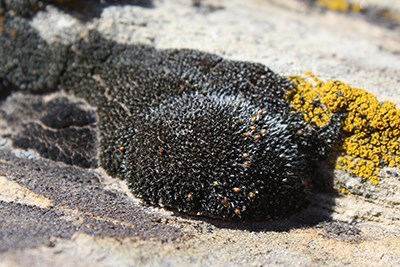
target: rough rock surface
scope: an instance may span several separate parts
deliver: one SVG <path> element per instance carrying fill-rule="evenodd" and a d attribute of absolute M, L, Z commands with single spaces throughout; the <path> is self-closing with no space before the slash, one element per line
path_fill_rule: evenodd
<path fill-rule="evenodd" d="M 80 99 L 61 93 L 43 97 L 13 94 L 1 103 L 0 136 L 0 240 L 1 266 L 69 266 L 100 265 L 104 266 L 205 265 L 284 265 L 301 266 L 308 265 L 393 266 L 400 264 L 400 190 L 399 169 L 385 169 L 380 187 L 359 187 L 357 179 L 341 172 L 336 172 L 335 179 L 354 189 L 352 195 L 336 195 L 321 193 L 311 196 L 311 205 L 305 210 L 286 220 L 236 223 L 190 217 L 156 208 L 142 206 L 131 194 L 124 183 L 105 174 L 102 169 L 95 169 L 97 162 L 95 123 L 95 110 Z M 31 23 L 51 47 L 57 43 L 68 44 L 85 35 L 89 29 L 96 29 L 106 38 L 122 43 L 147 44 L 160 48 L 192 48 L 219 54 L 227 58 L 263 63 L 279 73 L 297 74 L 303 70 L 311 70 L 324 78 L 340 79 L 373 92 L 380 99 L 400 104 L 398 96 L 400 88 L 399 28 L 389 29 L 362 17 L 310 8 L 300 1 L 234 1 L 154 1 L 152 8 L 134 5 L 110 6 L 86 19 L 70 10 L 63 11 L 50 7 L 34 16 Z M 42 151 L 40 147 L 48 148 L 52 140 L 41 140 L 41 133 L 56 129 L 66 131 L 75 130 L 86 136 L 87 143 L 77 143 L 72 151 L 57 146 L 55 151 Z M 76 162 L 85 162 L 84 169 L 45 159 L 41 156 L 69 164 L 77 164 L 63 160 L 76 157 Z M 65 120 L 70 117 L 58 109 L 59 105 L 67 107 L 76 120 Z M 25 138 L 27 131 L 37 131 L 37 139 L 29 140 Z M 50 123 L 45 119 L 49 111 L 59 119 Z M 58 145 L 60 139 L 69 135 L 64 131 L 60 136 L 53 136 Z M 399 10 L 399 5 L 388 3 L 388 9 Z M 10 139 L 16 134 L 18 142 Z"/>

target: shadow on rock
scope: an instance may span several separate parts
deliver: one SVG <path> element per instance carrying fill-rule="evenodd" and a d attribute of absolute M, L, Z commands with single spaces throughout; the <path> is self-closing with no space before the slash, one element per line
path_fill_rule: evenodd
<path fill-rule="evenodd" d="M 111 6 L 117 6 L 134 5 L 149 8 L 153 7 L 153 0 L 109 0 L 105 1 L 101 0 L 87 0 L 83 1 L 75 0 L 32 0 L 28 1 L 24 0 L 2 0 L 0 3 L 0 13 L 4 10 L 12 11 L 19 16 L 28 17 L 32 17 L 37 12 L 45 9 L 47 5 L 54 5 L 59 8 L 83 21 L 89 21 L 100 16 L 104 8 Z"/>
<path fill-rule="evenodd" d="M 69 13 L 79 19 L 83 21 L 89 21 L 100 16 L 103 10 L 104 9 L 111 6 L 126 6 L 133 5 L 148 8 L 153 8 L 153 0 L 112 0 L 102 1 L 96 0 L 76 1 L 72 0 L 68 1 L 58 1 L 56 0 L 54 4 L 59 8 Z"/>
<path fill-rule="evenodd" d="M 222 229 L 243 230 L 253 232 L 266 232 L 270 231 L 277 232 L 285 232 L 296 229 L 315 227 L 320 227 L 332 223 L 332 211 L 334 210 L 335 200 L 338 196 L 337 192 L 333 188 L 333 183 L 335 164 L 337 157 L 337 153 L 332 153 L 332 155 L 315 168 L 315 175 L 312 183 L 306 193 L 306 198 L 307 204 L 305 208 L 297 213 L 287 218 L 279 218 L 268 220 L 241 220 L 238 218 L 222 220 L 218 218 L 212 218 L 201 216 L 193 216 L 178 212 L 174 212 L 175 216 L 183 217 L 188 219 L 192 219 L 208 223 Z"/>

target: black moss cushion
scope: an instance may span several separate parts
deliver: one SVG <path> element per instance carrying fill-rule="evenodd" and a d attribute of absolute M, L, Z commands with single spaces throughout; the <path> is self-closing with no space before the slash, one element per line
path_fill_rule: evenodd
<path fill-rule="evenodd" d="M 83 98 L 97 107 L 101 165 L 112 175 L 125 179 L 133 193 L 149 204 L 165 206 L 189 213 L 221 218 L 264 219 L 287 217 L 303 208 L 306 202 L 304 183 L 313 177 L 318 161 L 325 158 L 339 136 L 340 120 L 333 117 L 331 124 L 321 128 L 305 123 L 299 114 L 294 112 L 284 98 L 285 94 L 293 85 L 284 77 L 259 64 L 226 60 L 218 56 L 193 50 L 157 50 L 149 46 L 119 44 L 101 37 L 99 33 L 93 32 L 70 46 L 50 45 L 42 40 L 25 19 L 6 16 L 5 33 L 0 38 L 1 44 L 0 81 L 14 90 L 35 93 L 61 90 Z M 55 112 L 53 116 L 66 115 L 62 111 Z M 11 29 L 17 29 L 20 34 L 13 34 Z M 46 121 L 58 121 L 47 116 Z"/>

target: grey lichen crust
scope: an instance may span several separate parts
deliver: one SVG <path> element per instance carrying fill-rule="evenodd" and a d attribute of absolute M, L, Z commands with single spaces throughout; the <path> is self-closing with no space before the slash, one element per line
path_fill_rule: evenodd
<path fill-rule="evenodd" d="M 62 90 L 85 99 L 97 108 L 100 134 L 100 163 L 111 174 L 125 179 L 134 194 L 150 204 L 169 207 L 188 213 L 223 218 L 266 219 L 288 217 L 306 205 L 306 187 L 314 177 L 319 160 L 323 159 L 337 140 L 339 131 L 339 120 L 332 120 L 331 125 L 321 128 L 305 123 L 284 99 L 284 95 L 293 85 L 286 79 L 259 64 L 229 61 L 215 55 L 189 50 L 157 50 L 148 46 L 119 44 L 102 38 L 97 32 L 91 32 L 83 39 L 70 46 L 50 45 L 41 40 L 25 19 L 12 17 L 6 14 L 5 31 L 0 37 L 0 70 L 1 90 L 16 90 L 35 93 Z M 51 118 L 47 117 L 47 123 L 52 125 Z M 18 34 L 10 33 L 16 29 Z"/>

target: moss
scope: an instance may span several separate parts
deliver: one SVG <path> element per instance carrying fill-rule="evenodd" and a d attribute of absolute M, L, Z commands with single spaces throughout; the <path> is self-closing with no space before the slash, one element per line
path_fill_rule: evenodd
<path fill-rule="evenodd" d="M 400 167 L 400 112 L 393 103 L 389 102 L 380 103 L 374 95 L 362 89 L 356 88 L 339 81 L 333 81 L 323 82 L 311 73 L 306 73 L 307 78 L 298 76 L 292 77 L 292 81 L 297 85 L 285 96 L 295 110 L 302 112 L 305 122 L 314 123 L 321 127 L 329 123 L 334 114 L 342 114 L 341 127 L 344 138 L 341 147 L 337 149 L 340 154 L 335 168 L 348 171 L 353 174 L 368 180 L 375 185 L 380 181 L 379 172 L 384 166 L 395 167 Z"/>
<path fill-rule="evenodd" d="M 54 90 L 57 86 L 60 76 L 63 71 L 64 65 L 66 48 L 56 44 L 50 45 L 45 42 L 29 24 L 25 19 L 6 13 L 2 18 L 2 24 L 3 32 L 0 36 L 1 49 L 0 64 L 0 87 L 7 88 L 12 87 L 16 87 L 21 91 L 39 93 L 46 93 Z"/>

